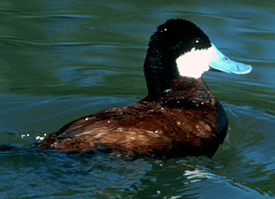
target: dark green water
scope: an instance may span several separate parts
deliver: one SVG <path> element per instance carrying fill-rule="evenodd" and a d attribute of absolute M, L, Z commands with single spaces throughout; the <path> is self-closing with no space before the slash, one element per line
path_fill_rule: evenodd
<path fill-rule="evenodd" d="M 227 198 L 270 198 L 275 196 L 275 139 L 274 135 L 275 107 L 275 55 L 275 3 L 271 1 L 213 1 L 103 1 L 74 0 L 68 1 L 46 1 L 42 0 L 6 1 L 0 0 L 0 144 L 0 198 Z M 66 123 L 79 117 L 112 107 L 123 106 L 136 102 L 147 94 L 142 68 L 149 38 L 158 25 L 170 18 L 176 17 L 191 20 L 202 28 L 218 48 L 232 59 L 252 65 L 254 70 L 248 75 L 240 76 L 214 72 L 205 73 L 204 78 L 213 92 L 219 99 L 225 108 L 230 122 L 228 134 L 224 142 L 212 159 L 204 157 L 190 157 L 160 161 L 143 159 L 131 161 L 100 154 L 72 154 L 37 152 L 30 146 L 46 134 L 54 132 Z"/>

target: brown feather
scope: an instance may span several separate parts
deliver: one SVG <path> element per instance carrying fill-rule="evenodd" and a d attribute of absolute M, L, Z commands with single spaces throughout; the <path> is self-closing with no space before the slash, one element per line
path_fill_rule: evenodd
<path fill-rule="evenodd" d="M 150 101 L 146 98 L 135 104 L 125 107 L 108 109 L 86 117 L 81 118 L 66 125 L 57 132 L 52 134 L 47 137 L 40 143 L 39 148 L 46 149 L 68 151 L 84 151 L 102 146 L 110 147 L 114 152 L 127 156 L 139 155 L 146 156 L 153 156 L 170 157 L 190 155 L 205 155 L 212 156 L 224 138 L 227 126 L 227 122 L 219 124 L 219 117 L 225 114 L 223 110 L 202 79 L 196 80 L 181 77 L 174 81 L 172 89 L 166 96 Z"/>

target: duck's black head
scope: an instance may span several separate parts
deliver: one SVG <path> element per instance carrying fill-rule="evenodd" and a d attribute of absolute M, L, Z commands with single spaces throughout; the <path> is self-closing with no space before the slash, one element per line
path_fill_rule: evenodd
<path fill-rule="evenodd" d="M 190 78 L 200 78 L 203 73 L 208 70 L 210 66 L 218 70 L 221 70 L 225 72 L 240 74 L 244 74 L 251 71 L 251 66 L 246 65 L 232 61 L 223 55 L 210 41 L 208 37 L 201 29 L 191 22 L 183 19 L 171 19 L 159 26 L 156 32 L 151 37 L 144 66 L 145 76 L 148 89 L 148 98 L 157 98 L 163 95 L 167 89 L 170 89 L 172 80 L 176 79 L 182 76 Z"/>
<path fill-rule="evenodd" d="M 199 28 L 196 25 L 189 21 L 181 19 L 172 19 L 159 26 L 156 32 L 152 35 L 150 40 L 144 67 L 145 74 L 149 95 L 156 97 L 162 95 L 164 91 L 170 88 L 170 84 L 171 80 L 178 78 L 181 74 L 178 66 L 177 59 L 181 56 L 193 50 L 206 50 L 211 47 L 210 41 L 207 35 Z M 186 70 L 193 70 L 187 67 L 193 67 L 186 65 Z M 197 59 L 201 59 L 198 56 Z"/>

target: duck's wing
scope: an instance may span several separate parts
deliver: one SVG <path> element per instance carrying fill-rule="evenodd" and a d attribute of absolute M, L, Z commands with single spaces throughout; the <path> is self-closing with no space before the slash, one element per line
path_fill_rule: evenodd
<path fill-rule="evenodd" d="M 128 106 L 128 107 L 108 109 L 86 117 L 81 118 L 70 123 L 61 128 L 58 132 L 49 135 L 39 144 L 39 148 L 44 149 L 67 151 L 84 151 L 97 148 L 104 147 L 111 149 L 111 151 L 124 156 L 142 155 L 143 156 L 162 156 L 171 157 L 189 155 L 205 155 L 212 156 L 215 152 L 221 142 L 219 138 L 217 115 L 216 109 L 206 111 L 202 109 L 187 109 L 182 108 L 176 109 L 143 102 Z"/>
<path fill-rule="evenodd" d="M 144 151 L 148 150 L 148 147 L 155 148 L 159 148 L 159 142 L 163 145 L 171 145 L 171 142 L 163 133 L 167 127 L 163 124 L 169 125 L 167 121 L 169 117 L 164 115 L 162 109 L 152 105 L 149 103 L 136 103 L 136 104 L 121 108 L 114 108 L 99 112 L 95 114 L 78 119 L 69 123 L 56 132 L 49 135 L 37 146 L 42 149 L 47 149 L 69 151 L 83 151 L 105 145 L 109 147 L 123 150 L 135 151 L 139 150 Z"/>

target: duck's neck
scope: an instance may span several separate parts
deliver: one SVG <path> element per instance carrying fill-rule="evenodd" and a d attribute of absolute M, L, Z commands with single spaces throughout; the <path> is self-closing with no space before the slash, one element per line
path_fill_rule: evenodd
<path fill-rule="evenodd" d="M 163 98 L 167 98 L 168 99 L 173 100 L 174 98 L 180 100 L 189 101 L 193 103 L 210 103 L 211 99 L 214 97 L 213 95 L 206 84 L 202 78 L 197 78 L 199 79 L 193 78 L 185 77 L 181 77 L 173 80 L 172 83 L 171 91 L 164 95 Z"/>
<path fill-rule="evenodd" d="M 160 94 L 162 95 L 154 96 L 150 95 L 150 92 L 146 99 L 153 100 L 161 101 L 169 103 L 177 104 L 190 103 L 195 105 L 200 104 L 205 104 L 210 103 L 213 101 L 214 97 L 212 93 L 210 91 L 208 87 L 202 78 L 195 79 L 197 78 L 195 78 L 183 77 L 179 77 L 169 81 L 169 87 Z"/>
<path fill-rule="evenodd" d="M 174 50 L 163 48 L 155 44 L 156 42 L 150 42 L 145 61 L 144 66 L 144 71 L 147 84 L 148 92 L 148 96 L 144 99 L 153 100 L 172 100 L 174 99 L 187 101 L 188 100 L 205 103 L 209 101 L 212 95 L 206 84 L 202 78 L 183 77 L 179 75 L 178 67 L 176 61 L 180 54 L 180 52 Z M 156 38 L 152 37 L 151 39 L 152 41 Z M 172 52 L 178 52 L 176 54 Z"/>
<path fill-rule="evenodd" d="M 147 54 L 145 61 L 144 67 L 144 71 L 147 84 L 148 92 L 148 96 L 157 98 L 163 96 L 164 93 L 165 95 L 166 90 L 170 88 L 173 80 L 180 78 L 177 66 L 175 60 L 175 58 L 171 55 L 168 56 L 167 54 L 163 53 L 159 50 L 149 48 Z"/>

